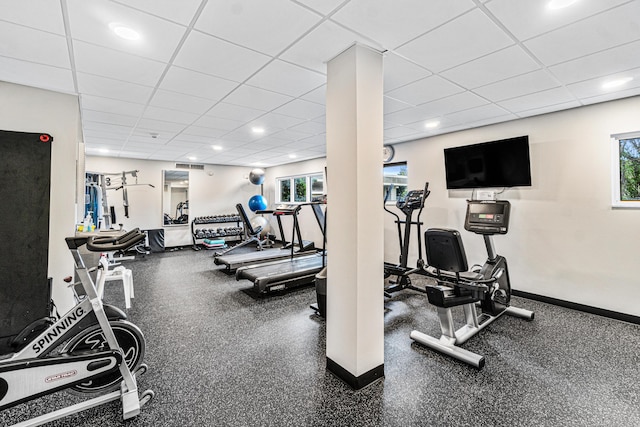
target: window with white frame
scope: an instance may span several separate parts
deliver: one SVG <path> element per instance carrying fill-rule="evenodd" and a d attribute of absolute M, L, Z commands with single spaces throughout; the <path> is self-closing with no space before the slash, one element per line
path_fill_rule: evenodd
<path fill-rule="evenodd" d="M 401 162 L 397 163 L 384 164 L 383 168 L 383 195 L 387 198 L 386 202 L 395 204 L 397 200 L 401 199 L 407 194 L 408 176 L 407 162 Z"/>
<path fill-rule="evenodd" d="M 636 132 L 616 135 L 612 135 L 611 140 L 612 164 L 612 203 L 614 207 L 627 207 L 640 208 L 640 132 Z"/>
<path fill-rule="evenodd" d="M 277 190 L 277 203 L 303 203 L 322 199 L 324 192 L 324 181 L 322 173 L 312 173 L 314 174 L 301 175 L 277 178 L 276 186 Z"/>

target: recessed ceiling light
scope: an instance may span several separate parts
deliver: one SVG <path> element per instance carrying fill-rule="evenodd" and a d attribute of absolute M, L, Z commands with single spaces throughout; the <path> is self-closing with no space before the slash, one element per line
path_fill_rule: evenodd
<path fill-rule="evenodd" d="M 224 148 L 222 146 L 218 145 L 212 145 L 212 149 L 216 151 L 220 151 Z"/>
<path fill-rule="evenodd" d="M 602 83 L 602 88 L 605 89 L 610 89 L 618 87 L 623 85 L 633 80 L 633 77 L 623 77 L 625 78 L 621 78 L 613 80 L 608 81 L 603 84 Z"/>
<path fill-rule="evenodd" d="M 439 126 L 440 122 L 438 121 L 433 121 L 425 123 L 425 128 L 431 129 L 436 128 Z"/>
<path fill-rule="evenodd" d="M 105 154 L 109 153 L 109 150 L 105 148 L 102 148 L 98 150 L 100 152 L 98 153 Z"/>
<path fill-rule="evenodd" d="M 577 2 L 579 0 L 552 0 L 547 4 L 547 8 L 552 10 L 556 10 L 565 8 Z"/>
<path fill-rule="evenodd" d="M 110 23 L 109 27 L 115 34 L 121 38 L 128 40 L 133 41 L 139 40 L 141 37 L 140 33 L 133 29 L 122 24 L 118 23 Z"/>
<path fill-rule="evenodd" d="M 262 127 L 252 127 L 251 129 L 253 133 L 259 134 L 263 134 L 265 131 L 266 130 Z"/>
<path fill-rule="evenodd" d="M 293 159 L 297 158 L 297 155 L 296 154 L 290 154 L 287 156 L 291 159 Z"/>
<path fill-rule="evenodd" d="M 187 158 L 191 161 L 196 161 L 197 159 L 197 157 L 193 156 L 191 156 Z"/>

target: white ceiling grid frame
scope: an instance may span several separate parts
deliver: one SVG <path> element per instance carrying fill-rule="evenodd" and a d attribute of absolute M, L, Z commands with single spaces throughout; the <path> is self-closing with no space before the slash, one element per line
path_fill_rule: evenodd
<path fill-rule="evenodd" d="M 507 34 L 479 9 L 474 9 L 396 49 L 399 53 L 434 72 L 440 72 L 446 70 L 514 44 L 512 38 Z"/>

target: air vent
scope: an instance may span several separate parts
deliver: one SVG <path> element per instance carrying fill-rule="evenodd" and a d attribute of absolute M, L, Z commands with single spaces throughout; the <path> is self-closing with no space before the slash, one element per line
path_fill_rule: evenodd
<path fill-rule="evenodd" d="M 175 168 L 178 169 L 183 169 L 200 170 L 204 170 L 204 164 L 196 164 L 180 163 L 176 163 Z"/>

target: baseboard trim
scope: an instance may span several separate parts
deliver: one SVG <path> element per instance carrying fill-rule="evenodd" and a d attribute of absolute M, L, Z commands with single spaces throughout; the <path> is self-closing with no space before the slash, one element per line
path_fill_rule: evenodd
<path fill-rule="evenodd" d="M 640 325 L 640 317 L 595 307 L 572 302 L 523 291 L 512 290 L 512 295 L 543 302 L 563 307 L 598 315 L 618 320 Z"/>
<path fill-rule="evenodd" d="M 353 390 L 359 390 L 383 378 L 384 376 L 384 363 L 357 377 L 335 362 L 328 357 L 327 358 L 327 369 L 350 386 Z"/>

